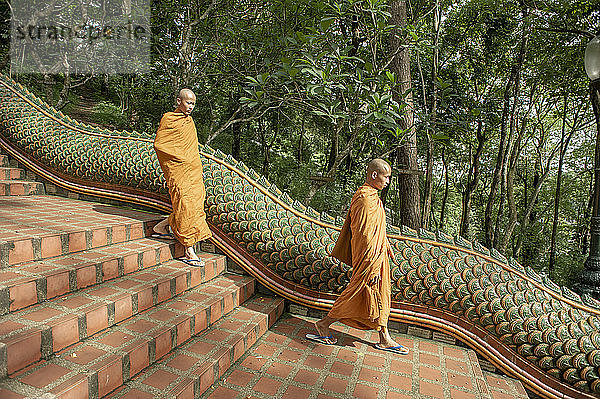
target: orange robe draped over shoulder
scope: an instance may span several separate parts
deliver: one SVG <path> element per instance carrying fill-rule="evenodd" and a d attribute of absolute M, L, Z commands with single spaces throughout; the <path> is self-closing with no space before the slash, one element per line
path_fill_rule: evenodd
<path fill-rule="evenodd" d="M 352 267 L 352 276 L 348 285 L 335 302 L 328 315 L 349 326 L 364 330 L 371 329 L 379 330 L 387 325 L 388 319 L 390 313 L 391 295 L 389 256 L 391 249 L 387 240 L 385 212 L 377 190 L 366 184 L 358 189 L 352 199 L 349 211 L 335 246 L 331 255 Z M 381 276 L 379 282 L 373 285 L 369 283 L 376 274 Z"/>
<path fill-rule="evenodd" d="M 154 142 L 154 146 L 160 165 L 165 177 L 171 200 L 173 210 L 169 217 L 169 224 L 177 240 L 186 247 L 192 246 L 197 242 L 208 238 L 212 235 L 206 222 L 206 214 L 204 210 L 204 205 L 206 193 L 203 178 L 203 168 L 198 149 L 198 142 L 196 129 L 192 118 L 180 112 L 167 112 L 162 117 Z"/>

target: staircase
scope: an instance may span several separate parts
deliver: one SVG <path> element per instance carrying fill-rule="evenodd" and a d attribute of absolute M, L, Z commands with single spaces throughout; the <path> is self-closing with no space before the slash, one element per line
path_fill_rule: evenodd
<path fill-rule="evenodd" d="M 206 253 L 199 254 L 207 262 L 204 268 L 192 268 L 175 259 L 183 254 L 182 248 L 172 241 L 149 238 L 154 224 L 162 219 L 159 215 L 60 197 L 45 196 L 43 183 L 21 180 L 26 173 L 9 165 L 8 158 L 2 154 L 0 210 L 0 346 L 0 398 L 101 398 L 120 388 L 134 397 L 178 397 L 189 392 L 198 396 L 223 374 L 273 323 L 283 310 L 283 299 L 255 295 L 254 278 L 226 273 L 226 256 Z M 183 368 L 186 375 L 175 375 L 167 370 Z"/>
<path fill-rule="evenodd" d="M 286 313 L 283 317 L 283 299 L 257 293 L 257 282 L 250 276 L 232 273 L 224 255 L 200 252 L 207 266 L 197 269 L 177 260 L 184 251 L 172 241 L 150 238 L 152 226 L 163 218 L 156 214 L 45 194 L 44 183 L 36 182 L 5 155 L 0 155 L 0 398 L 250 398 L 403 398 L 480 399 L 527 398 L 520 382 L 493 374 L 482 373 L 474 351 L 408 335 L 397 336 L 399 341 L 413 349 L 407 358 L 375 350 L 369 343 L 376 340 L 376 334 L 338 326 L 339 346 L 318 346 L 303 338 L 312 328 L 314 318 Z"/>

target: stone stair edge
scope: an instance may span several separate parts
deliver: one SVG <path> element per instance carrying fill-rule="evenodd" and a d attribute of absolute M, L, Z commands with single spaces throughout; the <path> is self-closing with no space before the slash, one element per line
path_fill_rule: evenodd
<path fill-rule="evenodd" d="M 172 259 L 132 271 L 121 276 L 106 280 L 94 285 L 90 285 L 64 295 L 58 296 L 14 311 L 8 314 L 2 315 L 2 321 L 14 320 L 22 318 L 29 314 L 38 312 L 46 308 L 52 308 L 56 306 L 61 306 L 61 302 L 67 301 L 76 297 L 81 298 L 87 298 L 91 295 L 94 296 L 94 292 L 111 288 L 102 285 L 105 283 L 113 287 L 120 287 L 124 293 L 131 289 L 127 285 L 126 281 L 133 279 L 134 280 L 148 273 L 156 272 L 165 267 L 171 268 L 173 272 L 164 276 L 159 277 L 159 279 L 140 282 L 140 284 L 147 283 L 151 285 L 162 284 L 166 281 L 170 281 L 172 277 L 180 279 L 183 274 L 191 284 L 188 289 L 192 289 L 202 283 L 207 282 L 222 275 L 227 273 L 223 255 L 209 254 L 201 254 L 199 255 L 206 261 L 207 265 L 201 268 L 186 265 L 176 259 Z M 12 334 L 0 333 L 0 342 Z M 144 290 L 148 287 L 137 287 L 137 290 Z M 100 303 L 105 300 L 96 299 L 96 302 Z"/>
<path fill-rule="evenodd" d="M 12 167 L 8 166 L 0 166 L 0 181 L 15 180 L 26 180 L 26 171 L 21 168 Z"/>
<path fill-rule="evenodd" d="M 36 181 L 18 180 L 0 180 L 0 196 L 14 196 L 37 195 L 42 195 L 46 193 L 45 186 L 44 184 Z"/>
<path fill-rule="evenodd" d="M 9 155 L 2 153 L 0 148 L 0 196 L 16 196 L 42 194 L 46 194 L 46 187 L 44 183 L 36 180 L 36 175 L 20 165 L 17 161 L 13 160 Z M 18 178 L 11 177 L 12 175 L 18 173 Z"/>
<path fill-rule="evenodd" d="M 224 275 L 221 280 L 212 280 L 217 284 L 231 284 L 227 289 L 218 289 L 210 285 L 200 285 L 178 297 L 171 298 L 123 321 L 99 332 L 88 339 L 63 349 L 48 360 L 40 362 L 11 375 L 0 387 L 11 388 L 22 393 L 35 391 L 37 396 L 44 393 L 57 393 L 55 392 L 40 392 L 41 388 L 35 389 L 28 386 L 22 379 L 34 378 L 35 374 L 52 365 L 64 365 L 70 354 L 98 344 L 103 339 L 116 332 L 123 330 L 125 326 L 134 324 L 151 314 L 171 309 L 171 305 L 177 300 L 189 298 L 213 287 L 213 296 L 208 295 L 206 300 L 199 302 L 197 306 L 183 311 L 163 326 L 159 326 L 151 335 L 140 337 L 125 344 L 118 357 L 114 351 L 103 359 L 80 367 L 76 366 L 54 383 L 47 386 L 49 391 L 58 389 L 64 391 L 77 388 L 81 378 L 89 380 L 89 386 L 98 386 L 98 381 L 102 381 L 102 373 L 111 372 L 111 368 L 120 368 L 130 374 L 125 381 L 160 359 L 195 335 L 216 322 L 226 313 L 230 311 L 253 295 L 255 279 L 246 276 Z M 136 356 L 140 355 L 140 350 L 149 363 L 142 366 L 128 356 L 135 352 Z M 89 369 L 89 373 L 80 373 L 82 368 Z"/>

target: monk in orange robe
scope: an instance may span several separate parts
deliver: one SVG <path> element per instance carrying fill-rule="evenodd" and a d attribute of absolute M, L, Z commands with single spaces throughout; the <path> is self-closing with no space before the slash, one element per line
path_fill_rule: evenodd
<path fill-rule="evenodd" d="M 378 192 L 389 184 L 391 173 L 390 165 L 382 159 L 374 159 L 368 164 L 366 182 L 354 194 L 347 217 L 331 255 L 352 267 L 352 276 L 348 285 L 336 301 L 326 317 L 314 323 L 318 334 L 307 334 L 305 338 L 324 344 L 336 344 L 336 339 L 331 335 L 329 326 L 336 321 L 361 330 L 373 329 L 379 331 L 379 342 L 374 346 L 378 349 L 403 354 L 408 353 L 407 349 L 393 340 L 390 335 L 387 327 L 391 304 L 391 286 L 389 258 L 393 253 L 386 234 L 386 216 Z"/>
<path fill-rule="evenodd" d="M 177 100 L 177 108 L 172 112 L 165 113 L 161 119 L 154 143 L 154 148 L 166 181 L 170 196 L 173 210 L 169 216 L 154 227 L 153 237 L 162 238 L 174 238 L 185 247 L 185 256 L 179 259 L 193 266 L 203 266 L 204 262 L 196 254 L 193 247 L 197 242 L 207 239 L 212 235 L 206 221 L 206 214 L 204 209 L 205 195 L 205 188 L 203 180 L 203 168 L 198 149 L 197 131 L 193 120 L 190 115 L 195 105 L 196 95 L 189 89 L 182 89 L 179 93 Z"/>

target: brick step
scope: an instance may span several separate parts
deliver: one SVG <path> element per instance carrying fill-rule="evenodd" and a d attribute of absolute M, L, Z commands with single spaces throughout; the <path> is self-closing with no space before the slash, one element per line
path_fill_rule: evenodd
<path fill-rule="evenodd" d="M 0 197 L 0 268 L 36 260 L 41 260 L 141 238 L 152 234 L 152 227 L 163 218 L 159 215 L 99 204 L 52 196 L 24 196 L 15 201 L 12 197 Z"/>
<path fill-rule="evenodd" d="M 253 345 L 283 313 L 284 299 L 262 296 L 255 296 L 205 331 L 171 353 L 158 363 L 145 370 L 138 376 L 123 387 L 107 396 L 107 398 L 135 398 L 139 399 L 166 398 L 197 398 L 225 373 L 238 359 L 248 351 Z"/>
<path fill-rule="evenodd" d="M 37 195 L 41 195 L 45 194 L 45 188 L 43 183 L 37 182 L 28 181 L 20 180 L 10 180 L 0 179 L 0 196 L 22 196 Z"/>
<path fill-rule="evenodd" d="M 42 260 L 22 263 L 0 271 L 0 316 L 32 305 L 119 277 L 183 256 L 183 247 L 170 241 L 143 238 L 135 240 Z M 219 258 L 223 263 L 225 258 Z"/>
<path fill-rule="evenodd" d="M 33 397 L 40 397 L 45 394 L 57 395 L 52 397 L 95 398 L 102 397 L 121 386 L 126 381 L 165 356 L 172 350 L 190 339 L 192 335 L 198 334 L 254 294 L 254 279 L 235 275 L 224 275 L 122 322 L 99 334 L 79 344 L 60 352 L 56 357 L 38 364 L 5 380 L 0 386 L 0 397 L 8 397 L 9 393 Z"/>
<path fill-rule="evenodd" d="M 178 261 L 171 261 L 164 264 L 130 274 L 104 283 L 98 287 L 90 287 L 86 289 L 3 316 L 0 325 L 0 346 L 4 346 L 4 356 L 0 357 L 0 377 L 18 371 L 67 347 L 81 341 L 111 326 L 212 279 L 224 271 L 224 260 L 219 260 L 217 255 L 206 255 L 207 266 L 200 268 L 188 266 Z"/>
<path fill-rule="evenodd" d="M 10 167 L 0 167 L 0 180 L 22 180 L 26 178 L 26 171 L 22 169 L 18 168 Z"/>

